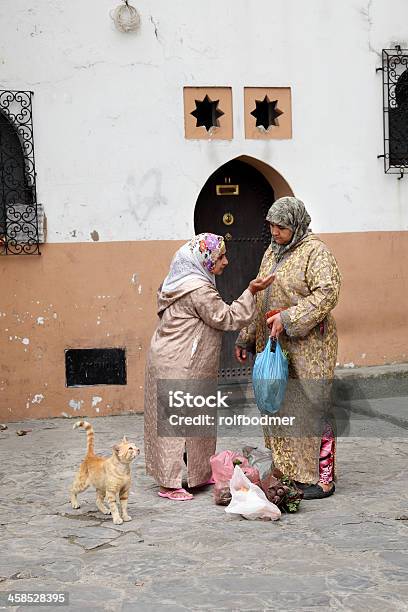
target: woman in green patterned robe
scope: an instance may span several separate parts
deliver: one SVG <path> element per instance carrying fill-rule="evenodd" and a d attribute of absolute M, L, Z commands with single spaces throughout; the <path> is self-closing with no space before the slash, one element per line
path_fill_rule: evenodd
<path fill-rule="evenodd" d="M 275 466 L 285 474 L 299 483 L 304 490 L 304 499 L 324 498 L 334 493 L 335 467 L 335 448 L 334 425 L 330 421 L 328 414 L 330 388 L 337 357 L 337 335 L 335 322 L 331 312 L 338 302 L 341 278 L 335 258 L 323 241 L 311 232 L 309 225 L 311 220 L 302 202 L 295 197 L 285 197 L 276 201 L 269 210 L 267 218 L 271 228 L 271 244 L 265 252 L 259 271 L 259 277 L 275 274 L 275 282 L 256 296 L 257 306 L 256 316 L 250 326 L 242 330 L 236 342 L 236 357 L 242 364 L 247 359 L 247 350 L 258 353 L 264 350 L 269 336 L 278 337 L 282 349 L 287 352 L 289 360 L 289 380 L 285 401 L 278 414 L 295 416 L 296 427 L 290 430 L 282 425 L 263 427 L 266 446 L 272 449 Z M 272 310 L 280 311 L 266 319 L 266 313 Z"/>

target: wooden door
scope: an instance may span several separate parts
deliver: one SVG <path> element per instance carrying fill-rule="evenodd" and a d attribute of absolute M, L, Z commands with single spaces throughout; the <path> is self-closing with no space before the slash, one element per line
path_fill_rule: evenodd
<path fill-rule="evenodd" d="M 263 254 L 270 243 L 269 225 L 265 220 L 268 209 L 274 201 L 274 193 L 270 184 L 260 172 L 248 164 L 239 160 L 234 160 L 222 166 L 208 179 L 197 200 L 194 219 L 196 233 L 207 232 L 223 235 L 225 239 L 229 264 L 223 274 L 217 277 L 217 286 L 224 301 L 230 304 L 241 295 L 251 279 L 256 277 Z M 248 367 L 242 368 L 234 356 L 234 345 L 238 332 L 224 332 L 219 377 L 229 383 L 235 380 L 243 381 L 250 376 L 252 368 L 252 360 L 248 362 Z"/>

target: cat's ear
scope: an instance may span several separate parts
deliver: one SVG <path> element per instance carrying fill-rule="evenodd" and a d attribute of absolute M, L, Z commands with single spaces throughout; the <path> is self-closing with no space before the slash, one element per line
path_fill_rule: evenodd
<path fill-rule="evenodd" d="M 119 445 L 115 444 L 115 445 L 112 447 L 114 452 L 117 456 L 119 453 L 120 449 Z"/>
<path fill-rule="evenodd" d="M 128 443 L 128 442 L 127 438 L 124 434 L 122 442 L 124 443 Z"/>

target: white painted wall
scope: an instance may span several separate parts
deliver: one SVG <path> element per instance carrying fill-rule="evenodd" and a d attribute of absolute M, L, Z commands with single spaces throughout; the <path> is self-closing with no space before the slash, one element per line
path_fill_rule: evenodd
<path fill-rule="evenodd" d="M 406 0 L 255 0 L 130 0 L 142 14 L 141 31 L 135 35 L 116 32 L 108 14 L 120 0 L 0 0 L 0 88 L 34 90 L 34 118 L 38 200 L 43 202 L 48 219 L 48 240 L 52 242 L 89 241 L 92 230 L 99 232 L 100 240 L 185 239 L 192 235 L 194 203 L 206 179 L 220 164 L 245 153 L 269 163 L 283 175 L 311 212 L 314 231 L 329 232 L 408 229 L 408 177 L 401 181 L 383 174 L 382 160 L 375 159 L 382 150 L 382 77 L 374 71 L 380 64 L 380 51 L 397 43 L 408 46 L 408 5 Z M 184 140 L 182 89 L 184 85 L 233 87 L 234 139 L 230 142 Z M 245 141 L 243 122 L 243 86 L 291 86 L 293 98 L 293 140 L 284 141 Z"/>

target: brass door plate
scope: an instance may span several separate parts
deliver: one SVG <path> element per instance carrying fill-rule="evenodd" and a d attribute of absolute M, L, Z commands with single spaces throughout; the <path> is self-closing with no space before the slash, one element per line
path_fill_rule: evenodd
<path fill-rule="evenodd" d="M 239 195 L 239 185 L 233 184 L 217 184 L 216 187 L 216 195 L 219 196 L 224 196 L 228 195 L 237 196 Z"/>

